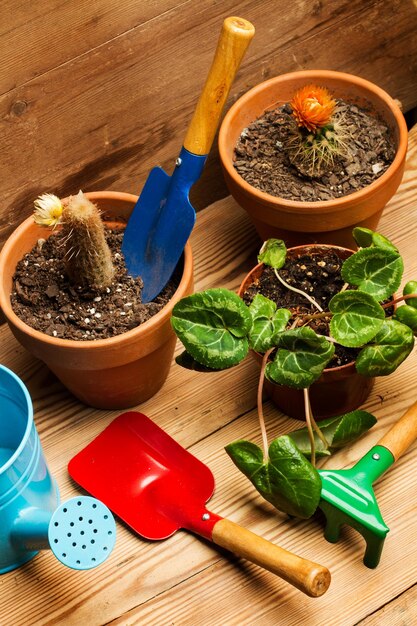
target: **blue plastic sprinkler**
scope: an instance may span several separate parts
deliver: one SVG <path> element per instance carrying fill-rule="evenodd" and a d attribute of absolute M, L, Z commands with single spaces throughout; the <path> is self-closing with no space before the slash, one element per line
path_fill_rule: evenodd
<path fill-rule="evenodd" d="M 111 512 L 101 501 L 88 496 L 79 496 L 60 504 L 58 488 L 47 467 L 33 418 L 33 408 L 29 393 L 22 381 L 10 370 L 0 365 L 0 574 L 14 569 L 31 559 L 41 550 L 50 549 L 62 564 L 74 569 L 88 569 L 96 567 L 108 557 L 114 546 L 116 535 L 115 521 Z"/>

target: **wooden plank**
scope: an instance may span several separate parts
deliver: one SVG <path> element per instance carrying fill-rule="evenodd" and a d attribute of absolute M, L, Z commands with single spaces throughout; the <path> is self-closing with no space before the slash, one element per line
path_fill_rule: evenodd
<path fill-rule="evenodd" d="M 56 67 L 93 50 L 104 43 L 130 30 L 148 22 L 178 5 L 177 0 L 142 0 L 138 2 L 126 0 L 121 5 L 108 0 L 99 0 L 99 2 L 62 2 L 58 0 L 48 0 L 37 3 L 29 3 L 25 1 L 2 0 L 0 7 L 0 57 L 2 61 L 0 68 L 0 95 Z"/>
<path fill-rule="evenodd" d="M 412 587 L 386 606 L 372 615 L 358 623 L 358 626 L 406 626 L 417 623 L 417 584 Z"/>
<path fill-rule="evenodd" d="M 255 24 L 257 33 L 233 87 L 228 106 L 248 88 L 275 74 L 303 68 L 323 67 L 357 73 L 376 82 L 403 101 L 406 110 L 417 104 L 417 85 L 414 79 L 417 63 L 417 16 L 412 3 L 395 0 L 389 4 L 381 0 L 328 0 L 310 5 L 303 0 L 292 2 L 278 15 L 275 1 L 271 0 L 217 3 L 212 0 L 186 1 L 177 4 L 169 0 L 125 4 L 120 8 L 106 0 L 71 5 L 53 0 L 36 4 L 18 3 L 15 12 L 9 0 L 3 6 L 7 27 L 0 39 L 8 50 L 5 64 L 7 76 L 16 86 L 0 97 L 2 148 L 0 159 L 1 172 L 0 245 L 12 230 L 32 209 L 33 199 L 42 191 L 53 191 L 63 195 L 83 189 L 115 189 L 139 193 L 151 166 L 159 164 L 171 171 L 207 72 L 223 17 L 239 12 Z M 193 191 L 192 198 L 196 207 L 200 208 L 227 194 L 214 148 L 202 178 Z M 25 58 L 20 77 L 14 72 L 13 60 L 22 54 Z"/>
<path fill-rule="evenodd" d="M 415 509 L 417 446 L 412 447 L 376 485 L 376 493 L 384 518 L 391 528 L 379 568 L 370 571 L 362 565 L 364 546 L 353 531 L 346 530 L 340 543 L 331 546 L 322 538 L 322 525 L 316 520 L 289 520 L 261 499 L 224 453 L 224 445 L 240 437 L 260 443 L 255 404 L 256 367 L 250 359 L 226 372 L 207 375 L 186 371 L 174 365 L 162 391 L 139 407 L 213 470 L 217 487 L 209 508 L 285 547 L 328 566 L 334 575 L 330 590 L 321 598 L 311 600 L 274 576 L 236 558 L 187 533 L 179 532 L 165 542 L 145 542 L 119 523 L 117 543 L 110 560 L 94 571 L 74 572 L 63 567 L 46 551 L 22 568 L 0 577 L 1 624 L 5 626 L 24 626 L 30 624 L 100 625 L 108 623 L 126 626 L 131 624 L 202 626 L 223 624 L 255 626 L 335 624 L 349 626 L 368 616 L 414 585 L 417 554 L 417 529 Z M 80 492 L 66 474 L 67 461 L 113 419 L 119 412 L 91 410 L 73 399 L 44 367 L 18 345 L 6 327 L 0 328 L 0 362 L 16 371 L 27 384 L 34 402 L 35 418 L 49 466 L 60 487 L 62 500 Z M 245 270 L 241 268 L 253 262 L 258 240 L 244 213 L 229 197 L 200 213 L 192 241 L 196 257 L 196 282 L 198 290 L 211 285 L 237 287 Z M 328 467 L 347 467 L 372 446 L 415 398 L 414 386 L 417 364 L 416 351 L 392 376 L 379 379 L 364 408 L 378 415 L 378 424 L 365 437 L 327 462 Z M 415 248 L 417 127 L 410 140 L 410 154 L 402 187 L 383 215 L 380 230 L 397 243 L 406 260 L 407 279 L 417 275 Z M 264 409 L 270 438 L 296 428 L 300 424 L 282 415 L 267 402 Z"/>

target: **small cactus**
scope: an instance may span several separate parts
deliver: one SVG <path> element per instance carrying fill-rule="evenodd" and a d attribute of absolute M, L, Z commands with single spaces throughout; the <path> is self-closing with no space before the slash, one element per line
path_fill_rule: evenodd
<path fill-rule="evenodd" d="M 347 141 L 349 136 L 343 116 L 337 109 L 337 104 L 328 91 L 324 88 L 313 85 L 308 85 L 297 91 L 290 103 L 294 120 L 294 126 L 290 135 L 288 144 L 290 161 L 298 170 L 302 174 L 309 177 L 321 177 L 333 163 L 335 156 L 346 156 L 348 151 Z"/>
<path fill-rule="evenodd" d="M 99 209 L 80 191 L 77 195 L 69 197 L 65 204 L 51 194 L 44 194 L 35 201 L 34 219 L 37 224 L 45 226 L 54 227 L 58 224 L 62 225 L 61 235 L 64 247 L 64 257 L 67 275 L 71 283 L 80 287 L 98 290 L 102 290 L 110 286 L 114 275 L 114 267 L 112 262 L 111 253 L 105 238 L 104 225 L 101 219 Z"/>
<path fill-rule="evenodd" d="M 100 290 L 104 289 L 110 285 L 114 275 L 114 268 L 111 257 L 111 253 L 105 239 L 104 227 L 98 208 L 80 191 L 77 196 L 70 196 L 62 214 L 62 233 L 65 243 L 65 261 L 67 273 L 71 282 L 80 286 Z"/>

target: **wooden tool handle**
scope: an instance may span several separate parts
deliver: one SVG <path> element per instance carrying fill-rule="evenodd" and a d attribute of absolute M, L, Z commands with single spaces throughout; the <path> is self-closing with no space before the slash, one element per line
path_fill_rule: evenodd
<path fill-rule="evenodd" d="M 241 556 L 279 576 L 306 594 L 312 597 L 318 597 L 324 594 L 330 585 L 331 576 L 328 569 L 311 561 L 302 558 L 262 538 L 248 530 L 226 519 L 222 519 L 215 524 L 212 533 L 212 539 L 218 545 L 231 551 L 237 555 Z"/>
<path fill-rule="evenodd" d="M 237 17 L 228 17 L 224 21 L 212 64 L 201 95 L 184 141 L 184 147 L 193 154 L 200 155 L 205 155 L 209 153 L 219 123 L 220 117 L 232 83 L 248 46 L 254 35 L 255 31 L 254 26 L 245 19 Z"/>
<path fill-rule="evenodd" d="M 417 402 L 411 406 L 394 426 L 387 432 L 377 444 L 386 448 L 393 454 L 395 461 L 407 450 L 417 437 Z"/>

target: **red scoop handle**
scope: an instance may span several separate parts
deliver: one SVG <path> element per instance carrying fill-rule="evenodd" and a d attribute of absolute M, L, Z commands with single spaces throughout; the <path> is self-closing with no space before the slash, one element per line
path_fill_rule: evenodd
<path fill-rule="evenodd" d="M 299 556 L 280 547 L 227 519 L 221 517 L 205 509 L 195 510 L 187 509 L 189 516 L 183 527 L 212 541 L 216 544 L 260 566 L 285 580 L 310 597 L 319 597 L 327 591 L 331 581 L 331 576 L 329 570 L 323 566 Z"/>

